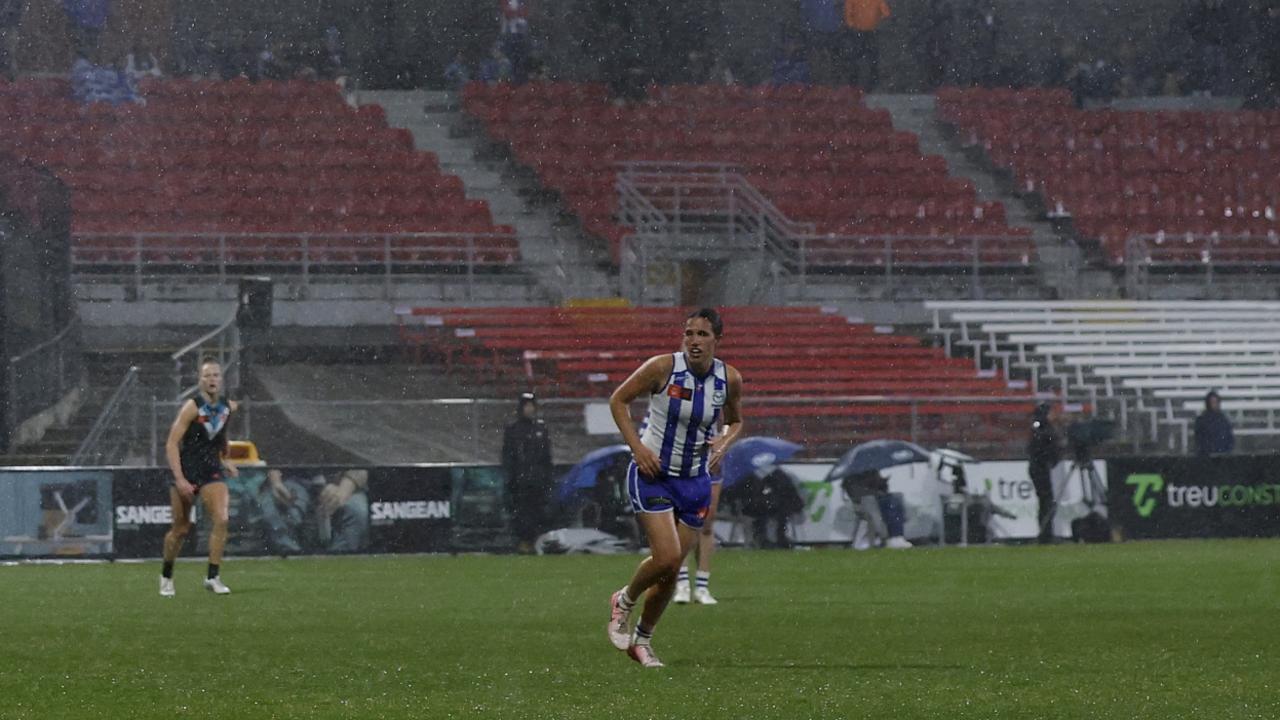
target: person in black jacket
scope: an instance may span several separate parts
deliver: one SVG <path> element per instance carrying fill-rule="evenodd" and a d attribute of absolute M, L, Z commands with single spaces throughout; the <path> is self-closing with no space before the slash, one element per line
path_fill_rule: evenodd
<path fill-rule="evenodd" d="M 546 510 L 552 488 L 552 462 L 550 437 L 546 425 L 537 415 L 537 402 L 532 392 L 520 395 L 516 419 L 505 428 L 501 460 L 505 471 L 508 505 L 511 512 L 513 530 L 518 540 L 520 552 L 531 552 L 535 538 L 546 529 Z"/>
<path fill-rule="evenodd" d="M 1205 410 L 1195 419 L 1194 432 L 1197 457 L 1205 457 L 1230 453 L 1234 448 L 1234 435 L 1230 421 L 1220 408 L 1220 397 L 1216 391 L 1209 391 L 1205 397 Z"/>
<path fill-rule="evenodd" d="M 740 513 L 752 519 L 753 538 L 756 548 L 790 548 L 787 528 L 790 517 L 804 509 L 804 503 L 789 474 L 778 466 L 756 472 L 725 492 L 725 501 L 738 507 Z"/>
<path fill-rule="evenodd" d="M 1036 406 L 1032 419 L 1031 433 L 1027 448 L 1029 460 L 1029 475 L 1034 487 L 1039 504 L 1040 542 L 1048 542 L 1052 537 L 1051 515 L 1055 508 L 1051 472 L 1061 459 L 1059 436 L 1054 424 L 1054 406 L 1048 402 L 1042 402 Z"/>

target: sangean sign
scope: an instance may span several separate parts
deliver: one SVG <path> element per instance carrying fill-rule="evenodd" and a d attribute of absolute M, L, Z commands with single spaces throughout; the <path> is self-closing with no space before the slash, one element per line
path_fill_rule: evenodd
<path fill-rule="evenodd" d="M 1109 461 L 1111 519 L 1128 538 L 1199 537 L 1252 537 L 1280 535 L 1280 470 L 1271 458 L 1245 457 L 1192 458 L 1151 457 L 1147 458 L 1125 458 Z"/>

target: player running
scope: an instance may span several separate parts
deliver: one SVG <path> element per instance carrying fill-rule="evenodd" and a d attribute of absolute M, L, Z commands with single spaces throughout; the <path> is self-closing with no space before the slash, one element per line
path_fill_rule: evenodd
<path fill-rule="evenodd" d="M 685 322 L 682 352 L 651 357 L 614 391 L 609 403 L 615 422 L 634 455 L 627 474 L 629 499 L 649 542 L 651 555 L 640 563 L 629 584 L 611 596 L 611 616 L 607 629 L 610 642 L 645 667 L 662 667 L 650 644 L 653 632 L 675 589 L 678 569 L 698 538 L 709 508 L 712 472 L 717 472 L 725 452 L 742 431 L 741 402 L 742 379 L 737 370 L 714 357 L 724 327 L 716 310 L 704 308 L 690 314 Z M 648 394 L 649 408 L 641 433 L 637 431 L 628 411 L 631 401 Z M 645 598 L 643 611 L 633 633 L 630 627 L 630 613 L 643 594 Z"/>
<path fill-rule="evenodd" d="M 171 427 L 166 444 L 166 457 L 174 478 L 170 491 L 172 526 L 165 537 L 162 575 L 160 581 L 160 596 L 174 597 L 173 566 L 185 538 L 192 527 L 191 512 L 195 496 L 199 495 L 212 523 L 209 545 L 209 560 L 204 587 L 216 594 L 229 594 L 230 590 L 220 579 L 219 569 L 227 534 L 229 494 L 223 473 L 235 478 L 239 474 L 234 466 L 223 463 L 228 444 L 226 435 L 227 421 L 239 404 L 222 398 L 222 368 L 218 360 L 206 359 L 200 365 L 199 383 L 196 395 L 183 403 Z"/>

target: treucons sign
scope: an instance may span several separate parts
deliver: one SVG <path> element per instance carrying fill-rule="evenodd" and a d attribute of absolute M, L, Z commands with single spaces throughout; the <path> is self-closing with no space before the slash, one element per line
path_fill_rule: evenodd
<path fill-rule="evenodd" d="M 1280 535 L 1280 466 L 1273 457 L 1227 457 L 1205 458 L 1136 457 L 1108 461 L 1111 482 L 1109 492 L 1112 524 L 1127 538 L 1251 537 Z"/>

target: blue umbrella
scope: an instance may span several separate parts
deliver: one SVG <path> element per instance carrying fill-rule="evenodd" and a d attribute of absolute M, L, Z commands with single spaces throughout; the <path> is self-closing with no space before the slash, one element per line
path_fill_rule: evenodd
<path fill-rule="evenodd" d="M 730 447 L 723 459 L 720 469 L 724 488 L 729 487 L 763 468 L 785 461 L 797 453 L 803 446 L 789 441 L 770 437 L 754 436 L 740 440 Z"/>
<path fill-rule="evenodd" d="M 828 474 L 826 481 L 838 481 L 864 472 L 877 471 L 888 467 L 929 461 L 929 454 L 927 450 L 913 443 L 896 440 L 875 440 L 858 445 L 846 452 Z"/>
<path fill-rule="evenodd" d="M 558 497 L 561 502 L 569 500 L 577 491 L 594 488 L 600 472 L 611 464 L 619 454 L 630 454 L 630 448 L 625 444 L 616 444 L 595 450 L 589 453 L 561 479 L 558 491 Z"/>

